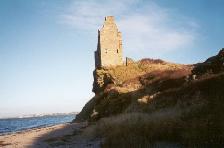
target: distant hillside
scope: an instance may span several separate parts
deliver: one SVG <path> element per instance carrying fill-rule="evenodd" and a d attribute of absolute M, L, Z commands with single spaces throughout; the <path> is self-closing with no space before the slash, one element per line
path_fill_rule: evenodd
<path fill-rule="evenodd" d="M 213 74 L 217 74 L 224 71 L 224 48 L 222 49 L 221 49 L 217 55 L 212 57 L 208 58 L 205 62 L 196 64 L 196 66 L 192 72 L 194 74 L 200 76 L 207 74 L 208 75 Z"/>
<path fill-rule="evenodd" d="M 94 70 L 94 79 L 93 90 L 96 94 L 85 106 L 81 112 L 77 116 L 76 121 L 97 121 L 95 125 L 90 127 L 89 130 L 92 135 L 105 138 L 104 147 L 112 147 L 116 146 L 121 147 L 136 147 L 134 146 L 146 147 L 150 144 L 154 144 L 164 142 L 172 145 L 170 147 L 181 145 L 193 146 L 198 145 L 202 147 L 207 146 L 219 146 L 224 144 L 224 86 L 224 53 L 223 48 L 217 56 L 210 58 L 203 63 L 192 65 L 184 65 L 165 62 L 161 60 L 144 59 L 126 66 L 122 66 L 98 69 Z M 133 143 L 133 137 L 135 142 Z"/>

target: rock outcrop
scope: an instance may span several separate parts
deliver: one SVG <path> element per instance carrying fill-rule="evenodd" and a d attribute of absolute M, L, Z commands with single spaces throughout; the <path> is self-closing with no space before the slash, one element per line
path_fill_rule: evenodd
<path fill-rule="evenodd" d="M 138 100 L 145 97 L 151 99 L 157 95 L 161 91 L 163 86 L 159 86 L 158 90 L 152 87 L 158 83 L 166 83 L 167 87 L 168 87 L 174 84 L 170 84 L 164 80 L 169 79 L 179 78 L 183 79 L 183 84 L 185 81 L 185 77 L 190 74 L 192 69 L 192 65 L 185 65 L 169 63 L 161 60 L 143 59 L 135 63 L 134 61 L 130 63 L 126 67 L 125 65 L 113 67 L 105 68 L 98 68 L 93 72 L 94 80 L 93 87 L 93 91 L 95 95 L 85 106 L 81 112 L 76 118 L 76 121 L 93 120 L 97 120 L 103 117 L 114 115 L 124 112 L 128 112 L 133 111 L 133 108 L 139 108 L 135 105 L 138 105 Z M 151 85 L 150 88 L 145 89 L 145 87 Z M 174 85 L 178 86 L 177 84 Z"/>
<path fill-rule="evenodd" d="M 222 48 L 217 55 L 209 58 L 204 62 L 202 63 L 196 64 L 194 70 L 193 68 L 192 74 L 195 75 L 200 76 L 205 74 L 209 75 L 210 74 L 216 74 L 222 72 L 224 72 L 224 48 Z"/>
<path fill-rule="evenodd" d="M 135 62 L 131 63 L 127 65 L 105 68 L 99 68 L 94 71 L 93 76 L 94 76 L 93 91 L 95 95 L 85 106 L 78 116 L 77 114 L 76 121 L 94 121 L 104 117 L 108 117 L 119 114 L 123 113 L 136 112 L 140 112 L 148 110 L 149 108 L 145 109 L 143 105 L 149 106 L 150 102 L 154 102 L 155 98 L 162 98 L 166 95 L 175 98 L 181 89 L 186 87 L 193 87 L 194 83 L 199 83 L 201 81 L 206 81 L 205 84 L 211 77 L 211 75 L 222 74 L 224 71 L 224 48 L 219 53 L 219 54 L 215 56 L 210 58 L 203 63 L 192 65 L 185 65 L 169 63 L 161 60 L 145 59 Z M 203 90 L 197 91 L 188 89 L 190 90 L 183 90 L 183 94 L 178 97 L 188 96 L 189 94 L 194 95 L 189 98 L 197 98 L 198 93 L 202 95 Z M 198 79 L 200 81 L 193 82 Z M 176 92 L 173 94 L 171 93 Z"/>
<path fill-rule="evenodd" d="M 203 63 L 192 65 L 184 65 L 168 63 L 161 60 L 144 59 L 125 66 L 120 66 L 100 69 L 96 69 L 94 73 L 94 82 L 93 89 L 95 95 L 85 106 L 76 119 L 76 121 L 94 121 L 95 123 L 92 130 L 96 137 L 101 137 L 105 140 L 103 144 L 104 147 L 130 147 L 130 143 L 136 144 L 132 147 L 148 147 L 156 143 L 162 143 L 166 140 L 165 147 L 167 143 L 176 144 L 180 147 L 223 147 L 224 143 L 224 109 L 224 79 L 223 62 L 224 50 L 222 49 L 219 54 L 207 60 Z M 133 143 L 133 136 L 135 139 Z"/>

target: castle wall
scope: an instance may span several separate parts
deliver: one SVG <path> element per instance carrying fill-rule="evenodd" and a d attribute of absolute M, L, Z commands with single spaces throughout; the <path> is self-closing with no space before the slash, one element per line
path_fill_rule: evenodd
<path fill-rule="evenodd" d="M 96 67 L 105 67 L 112 66 L 121 65 L 123 64 L 122 55 L 122 44 L 121 33 L 119 32 L 114 20 L 114 17 L 110 16 L 108 17 L 106 17 L 105 20 L 103 27 L 99 30 L 98 35 L 98 43 L 97 50 L 95 54 Z"/>

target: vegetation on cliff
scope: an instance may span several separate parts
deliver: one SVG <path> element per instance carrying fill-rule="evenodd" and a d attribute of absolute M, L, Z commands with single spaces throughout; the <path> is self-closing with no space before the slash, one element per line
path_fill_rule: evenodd
<path fill-rule="evenodd" d="M 217 146 L 224 143 L 224 117 L 222 116 L 224 113 L 224 72 L 223 68 L 224 58 L 224 50 L 221 50 L 218 55 L 208 59 L 203 63 L 192 65 L 184 65 L 168 63 L 160 60 L 145 59 L 126 66 L 122 66 L 98 69 L 94 70 L 94 81 L 93 90 L 96 94 L 86 105 L 77 117 L 76 121 L 90 121 L 93 125 L 85 130 L 88 135 L 105 138 L 104 147 L 137 147 L 160 146 L 163 144 L 171 144 L 171 146 L 185 145 L 192 146 Z"/>
<path fill-rule="evenodd" d="M 144 59 L 127 66 L 119 66 L 115 67 L 95 69 L 94 74 L 93 92 L 96 94 L 85 106 L 79 115 L 77 115 L 76 121 L 83 121 L 87 120 L 91 121 L 100 119 L 100 118 L 109 116 L 114 115 L 125 112 L 133 112 L 134 110 L 143 108 L 139 104 L 140 101 L 145 99 L 148 100 L 157 94 L 169 87 L 178 87 L 179 83 L 185 82 L 185 77 L 191 73 L 192 65 L 186 65 L 176 64 L 165 62 L 161 60 Z M 174 79 L 181 79 L 183 80 L 170 84 L 174 86 L 168 86 L 171 80 L 178 81 Z"/>

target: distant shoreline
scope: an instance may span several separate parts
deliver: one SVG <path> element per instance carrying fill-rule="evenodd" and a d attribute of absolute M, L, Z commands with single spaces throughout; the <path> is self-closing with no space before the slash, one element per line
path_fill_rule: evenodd
<path fill-rule="evenodd" d="M 53 115 L 48 115 L 36 117 L 17 118 L 4 119 L 0 119 L 0 135 L 6 135 L 21 132 L 33 129 L 43 128 L 46 127 L 50 127 L 56 125 L 72 122 L 72 120 L 74 120 L 76 116 L 76 114 L 55 114 Z"/>
<path fill-rule="evenodd" d="M 0 136 L 4 136 L 9 135 L 17 134 L 29 132 L 33 130 L 38 130 L 39 129 L 52 127 L 61 125 L 70 124 L 73 122 L 65 122 L 67 123 L 62 123 L 51 125 L 45 125 L 36 127 L 32 127 L 30 128 L 24 129 L 17 131 L 4 133 L 0 133 Z"/>
<path fill-rule="evenodd" d="M 59 113 L 45 114 L 38 114 L 24 115 L 18 116 L 0 117 L 0 120 L 4 120 L 17 119 L 21 119 L 32 118 L 45 117 L 54 116 L 58 116 L 63 115 L 61 116 L 66 115 L 76 115 L 80 112 L 73 112 L 69 113 Z"/>

